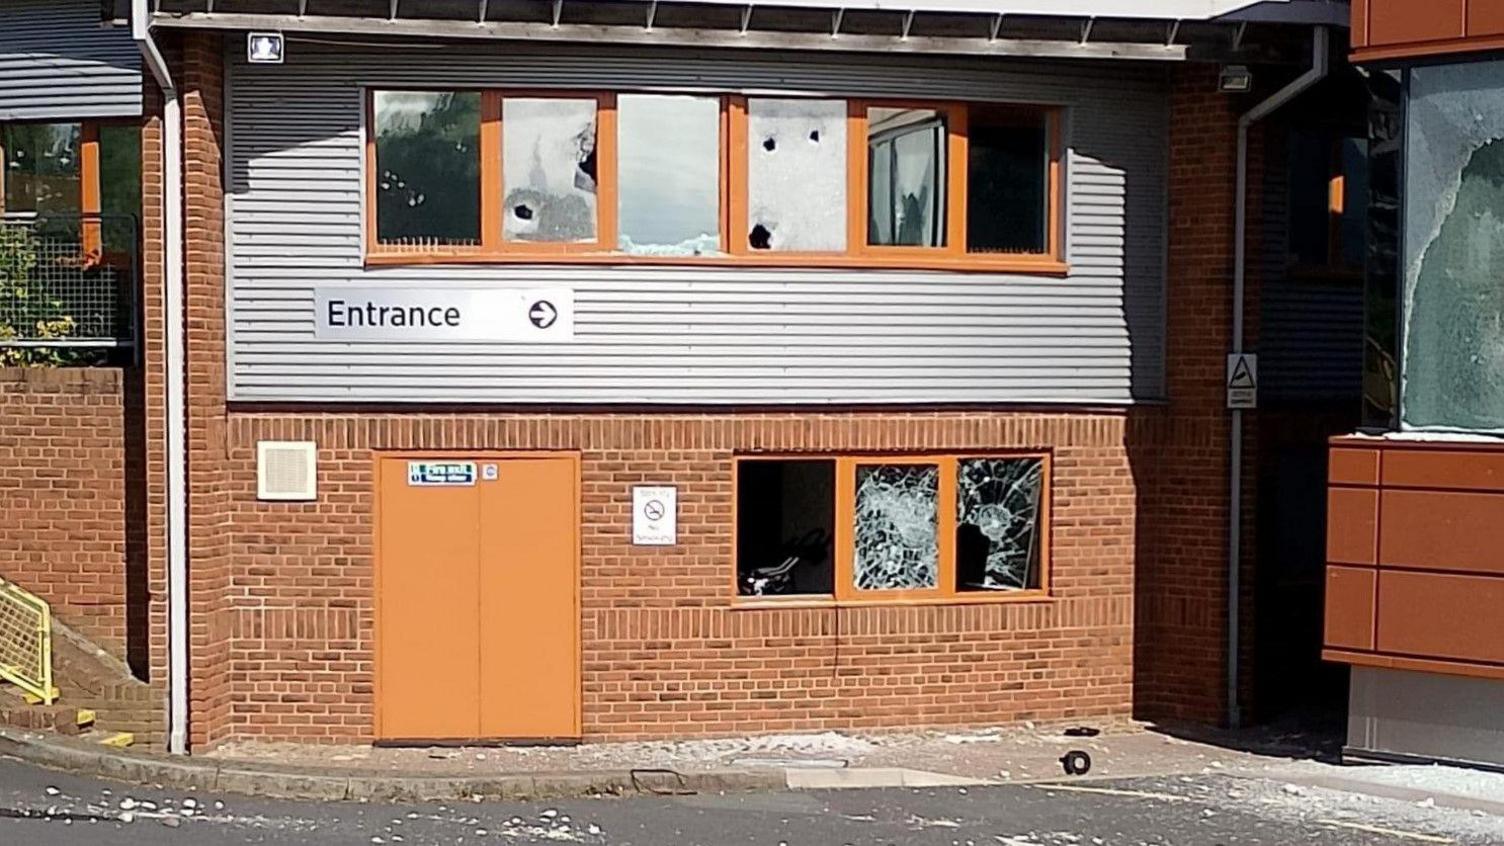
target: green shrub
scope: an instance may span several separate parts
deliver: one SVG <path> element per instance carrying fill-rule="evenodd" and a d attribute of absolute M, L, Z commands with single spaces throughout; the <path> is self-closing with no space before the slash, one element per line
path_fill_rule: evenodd
<path fill-rule="evenodd" d="M 75 320 L 66 314 L 64 304 L 39 287 L 36 271 L 39 263 L 38 239 L 28 227 L 0 225 L 0 342 L 20 338 L 35 340 L 62 339 L 71 335 L 75 327 Z M 0 366 L 54 366 L 76 363 L 77 356 L 71 351 L 56 348 L 0 347 Z"/>

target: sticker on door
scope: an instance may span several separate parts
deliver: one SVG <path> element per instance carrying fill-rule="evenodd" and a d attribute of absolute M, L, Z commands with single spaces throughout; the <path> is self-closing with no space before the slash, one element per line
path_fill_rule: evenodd
<path fill-rule="evenodd" d="M 408 485 L 413 486 L 473 486 L 476 481 L 477 466 L 475 462 L 432 462 L 410 461 L 407 466 Z"/>

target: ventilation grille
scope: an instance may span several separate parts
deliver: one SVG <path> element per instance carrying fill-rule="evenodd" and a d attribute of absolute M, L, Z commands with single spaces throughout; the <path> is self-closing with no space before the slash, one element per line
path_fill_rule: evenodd
<path fill-rule="evenodd" d="M 316 444 L 312 442 L 285 442 L 263 441 L 257 444 L 257 494 L 259 500 L 282 501 L 311 501 L 316 499 Z"/>

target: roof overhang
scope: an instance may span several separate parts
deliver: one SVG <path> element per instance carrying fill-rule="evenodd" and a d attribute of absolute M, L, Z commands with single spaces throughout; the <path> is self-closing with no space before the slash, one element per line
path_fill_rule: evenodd
<path fill-rule="evenodd" d="M 1300 55 L 1279 12 L 1289 10 L 1290 23 L 1311 24 L 1295 13 L 1345 0 L 779 0 L 775 3 L 737 0 L 154 0 L 153 26 L 231 31 L 280 30 L 289 34 L 359 39 L 508 40 L 783 50 L 920 53 L 1078 59 L 1296 61 Z M 1237 14 L 1255 11 L 1255 19 L 1239 20 Z"/>

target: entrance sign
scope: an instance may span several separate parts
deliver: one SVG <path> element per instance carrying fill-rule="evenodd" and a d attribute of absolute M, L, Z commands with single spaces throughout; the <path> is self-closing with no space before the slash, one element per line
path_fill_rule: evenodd
<path fill-rule="evenodd" d="M 677 543 L 676 518 L 677 488 L 669 486 L 633 486 L 633 545 L 671 546 Z"/>
<path fill-rule="evenodd" d="M 1253 409 L 1257 407 L 1257 382 L 1258 378 L 1257 355 L 1249 353 L 1227 355 L 1227 408 L 1232 409 Z"/>
<path fill-rule="evenodd" d="M 314 332 L 320 339 L 360 341 L 365 340 L 429 342 L 462 341 L 484 341 L 518 343 L 573 341 L 573 293 L 564 289 L 529 289 L 488 286 L 446 287 L 359 288 L 323 286 L 315 290 L 316 319 Z"/>
<path fill-rule="evenodd" d="M 432 462 L 408 461 L 408 486 L 473 486 L 476 481 L 476 462 Z"/>

